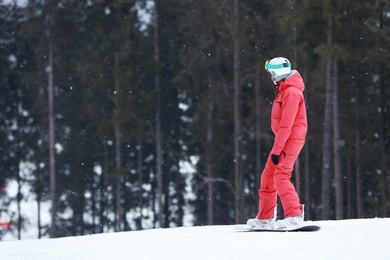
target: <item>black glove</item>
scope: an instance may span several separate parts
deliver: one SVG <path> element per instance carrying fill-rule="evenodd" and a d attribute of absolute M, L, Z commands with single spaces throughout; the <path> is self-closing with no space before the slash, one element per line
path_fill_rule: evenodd
<path fill-rule="evenodd" d="M 271 157 L 271 159 L 275 166 L 276 165 L 277 165 L 279 161 L 279 155 L 272 154 Z"/>

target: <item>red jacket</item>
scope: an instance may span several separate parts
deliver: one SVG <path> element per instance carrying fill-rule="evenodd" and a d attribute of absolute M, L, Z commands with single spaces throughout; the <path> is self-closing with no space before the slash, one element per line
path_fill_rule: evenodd
<path fill-rule="evenodd" d="M 284 149 L 287 141 L 290 140 L 304 141 L 306 136 L 307 128 L 307 121 L 305 101 L 304 102 L 303 92 L 305 88 L 303 80 L 299 72 L 293 70 L 293 74 L 284 80 L 279 82 L 279 87 L 277 97 L 276 97 L 272 107 L 271 118 L 271 126 L 272 130 L 275 135 L 275 139 L 271 154 L 280 155 Z"/>

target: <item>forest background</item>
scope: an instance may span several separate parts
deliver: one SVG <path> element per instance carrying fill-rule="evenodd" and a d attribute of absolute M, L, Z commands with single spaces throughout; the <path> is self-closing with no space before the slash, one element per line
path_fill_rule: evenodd
<path fill-rule="evenodd" d="M 21 206 L 21 201 L 32 198 L 38 206 L 38 237 L 58 237 L 106 232 L 182 226 L 188 216 L 190 225 L 208 225 L 242 223 L 256 215 L 260 174 L 273 143 L 270 127 L 270 110 L 274 95 L 272 83 L 264 71 L 264 61 L 277 56 L 287 57 L 304 78 L 309 127 L 306 143 L 295 166 L 292 180 L 306 208 L 305 219 L 318 220 L 390 216 L 390 119 L 389 112 L 390 60 L 390 2 L 383 0 L 303 0 L 216 0 L 204 1 L 182 0 L 29 0 L 21 4 L 9 3 L 0 0 L 0 152 L 1 213 L 10 217 L 13 229 L 20 239 L 23 229 L 29 221 L 27 212 Z M 43 203 L 50 203 L 50 224 L 44 224 L 41 220 Z M 11 182 L 17 183 L 17 196 L 7 196 L 6 187 Z M 8 210 L 10 203 L 17 203 L 17 211 Z"/>

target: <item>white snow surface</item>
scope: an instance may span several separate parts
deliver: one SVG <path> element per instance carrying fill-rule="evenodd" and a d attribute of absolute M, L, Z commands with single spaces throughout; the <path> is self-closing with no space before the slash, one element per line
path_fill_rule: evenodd
<path fill-rule="evenodd" d="M 390 218 L 369 219 L 307 222 L 313 224 L 321 226 L 321 230 L 316 232 L 238 232 L 234 230 L 234 225 L 186 227 L 123 232 L 51 239 L 11 241 L 0 241 L 0 258 L 9 260 L 16 259 L 30 260 L 89 259 L 157 259 L 161 260 L 186 259 L 267 259 L 271 260 L 280 259 L 297 259 L 301 260 L 310 259 L 390 259 Z"/>

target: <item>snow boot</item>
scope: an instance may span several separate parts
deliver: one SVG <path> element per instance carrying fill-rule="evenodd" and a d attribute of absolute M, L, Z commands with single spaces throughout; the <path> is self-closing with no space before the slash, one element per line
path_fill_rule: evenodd
<path fill-rule="evenodd" d="M 274 217 L 270 219 L 258 219 L 257 217 L 252 219 L 248 219 L 247 221 L 247 225 L 253 228 L 260 229 L 275 229 L 275 224 L 277 213 L 277 205 L 274 210 Z"/>
<path fill-rule="evenodd" d="M 303 226 L 304 226 L 304 206 L 302 203 L 302 215 L 300 216 L 289 217 L 281 220 L 276 221 L 276 223 L 275 224 L 277 229 L 287 230 L 291 230 L 299 228 Z"/>

